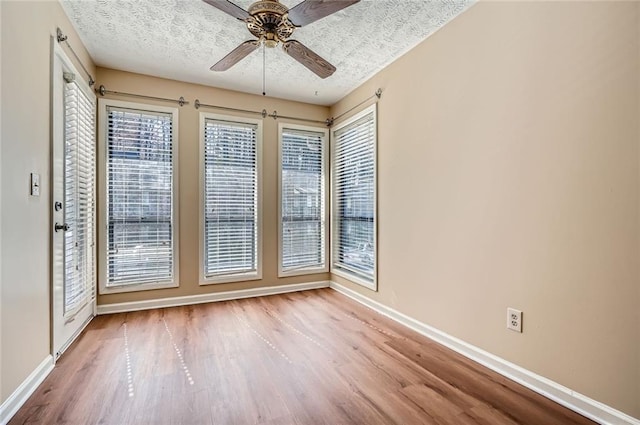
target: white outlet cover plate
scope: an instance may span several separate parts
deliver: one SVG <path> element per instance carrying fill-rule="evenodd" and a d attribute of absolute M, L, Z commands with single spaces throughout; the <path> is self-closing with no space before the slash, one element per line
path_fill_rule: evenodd
<path fill-rule="evenodd" d="M 512 308 L 507 308 L 507 328 L 516 332 L 522 333 L 522 311 Z"/>

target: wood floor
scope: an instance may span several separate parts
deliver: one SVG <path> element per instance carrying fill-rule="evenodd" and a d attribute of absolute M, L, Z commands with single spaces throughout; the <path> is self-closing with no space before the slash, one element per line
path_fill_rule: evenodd
<path fill-rule="evenodd" d="M 367 424 L 488 424 L 532 424 L 536 425 L 589 424 L 593 422 L 534 393 L 329 289 L 322 289 L 284 295 L 97 317 L 61 358 L 55 369 L 9 424 L 154 424 Z"/>

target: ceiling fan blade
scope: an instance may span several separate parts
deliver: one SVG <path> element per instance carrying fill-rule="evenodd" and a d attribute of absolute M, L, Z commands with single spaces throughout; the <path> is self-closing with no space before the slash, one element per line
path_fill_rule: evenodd
<path fill-rule="evenodd" d="M 202 0 L 206 3 L 234 17 L 240 20 L 245 20 L 250 17 L 249 13 L 245 10 L 230 1 L 226 0 Z"/>
<path fill-rule="evenodd" d="M 227 70 L 258 48 L 259 44 L 258 40 L 245 41 L 228 54 L 222 59 L 210 68 L 213 71 L 223 71 Z"/>
<path fill-rule="evenodd" d="M 325 17 L 360 1 L 361 0 L 305 0 L 295 6 L 288 11 L 289 20 L 296 26 L 303 26 Z"/>
<path fill-rule="evenodd" d="M 320 77 L 324 79 L 332 75 L 336 70 L 336 68 L 314 52 L 296 40 L 290 40 L 283 43 L 284 51 L 303 65 Z"/>

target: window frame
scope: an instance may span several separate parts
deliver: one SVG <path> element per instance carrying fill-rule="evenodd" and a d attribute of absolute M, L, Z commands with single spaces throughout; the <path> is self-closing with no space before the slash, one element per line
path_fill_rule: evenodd
<path fill-rule="evenodd" d="M 180 224 L 179 215 L 179 112 L 178 108 L 100 98 L 98 104 L 98 185 L 99 191 L 98 198 L 101 205 L 98 209 L 99 276 L 99 295 L 108 294 L 123 293 L 179 287 L 179 228 Z M 108 247 L 107 220 L 109 204 L 108 199 L 107 173 L 108 147 L 107 138 L 108 122 L 107 107 L 123 108 L 146 112 L 171 114 L 172 120 L 172 210 L 173 268 L 172 279 L 168 282 L 154 282 L 108 287 L 107 263 Z"/>
<path fill-rule="evenodd" d="M 378 195 L 377 174 L 377 148 L 378 142 L 377 119 L 377 104 L 375 103 L 356 114 L 334 126 L 331 130 L 330 144 L 331 148 L 331 219 L 331 258 L 330 273 L 336 275 L 358 284 L 374 291 L 378 290 L 377 283 L 378 253 L 378 230 L 377 226 L 378 204 L 377 199 Z M 336 190 L 335 186 L 336 178 L 336 172 L 334 166 L 336 163 L 336 144 L 337 140 L 335 133 L 345 127 L 359 120 L 369 114 L 373 114 L 373 180 L 374 191 L 373 198 L 373 276 L 371 281 L 360 275 L 340 267 L 336 263 L 335 242 L 339 240 L 339 232 L 340 226 L 336 224 L 340 218 L 337 210 L 338 204 L 336 200 Z"/>
<path fill-rule="evenodd" d="M 199 119 L 199 195 L 199 258 L 198 267 L 199 285 L 202 286 L 236 282 L 261 280 L 263 272 L 263 187 L 262 164 L 263 158 L 262 154 L 263 146 L 263 120 L 205 112 L 199 112 Z M 205 205 L 205 128 L 207 120 L 216 120 L 242 123 L 256 126 L 256 186 L 257 196 L 256 203 L 257 207 L 256 240 L 256 272 L 248 272 L 221 274 L 214 277 L 206 277 L 205 272 L 205 215 L 204 211 Z"/>
<path fill-rule="evenodd" d="M 329 260 L 330 256 L 329 251 L 330 240 L 328 231 L 330 226 L 329 203 L 329 192 L 328 188 L 329 178 L 329 130 L 326 128 L 301 125 L 283 122 L 278 124 L 278 203 L 277 207 L 278 231 L 278 278 L 323 273 L 329 272 Z M 322 151 L 322 217 L 324 221 L 323 244 L 324 264 L 320 267 L 307 267 L 294 270 L 283 270 L 283 237 L 282 204 L 283 199 L 282 188 L 282 174 L 283 134 L 286 129 L 318 133 L 323 135 Z"/>

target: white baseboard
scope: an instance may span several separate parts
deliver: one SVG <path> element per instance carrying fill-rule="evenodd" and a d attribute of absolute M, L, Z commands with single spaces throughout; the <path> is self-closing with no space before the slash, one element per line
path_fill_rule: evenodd
<path fill-rule="evenodd" d="M 127 312 L 151 309 L 189 305 L 230 300 L 257 297 L 329 287 L 329 281 L 314 282 L 274 286 L 212 293 L 159 299 L 142 301 L 111 304 L 97 305 L 97 315 Z"/>
<path fill-rule="evenodd" d="M 22 383 L 7 399 L 0 407 L 0 425 L 6 425 L 9 421 L 16 413 L 44 380 L 54 368 L 54 361 L 53 356 L 48 355 L 40 364 Z"/>
<path fill-rule="evenodd" d="M 329 286 L 335 290 L 411 329 L 516 382 L 580 414 L 603 425 L 640 425 L 640 420 L 626 414 L 541 376 L 481 349 L 386 306 L 344 286 L 332 281 Z"/>

